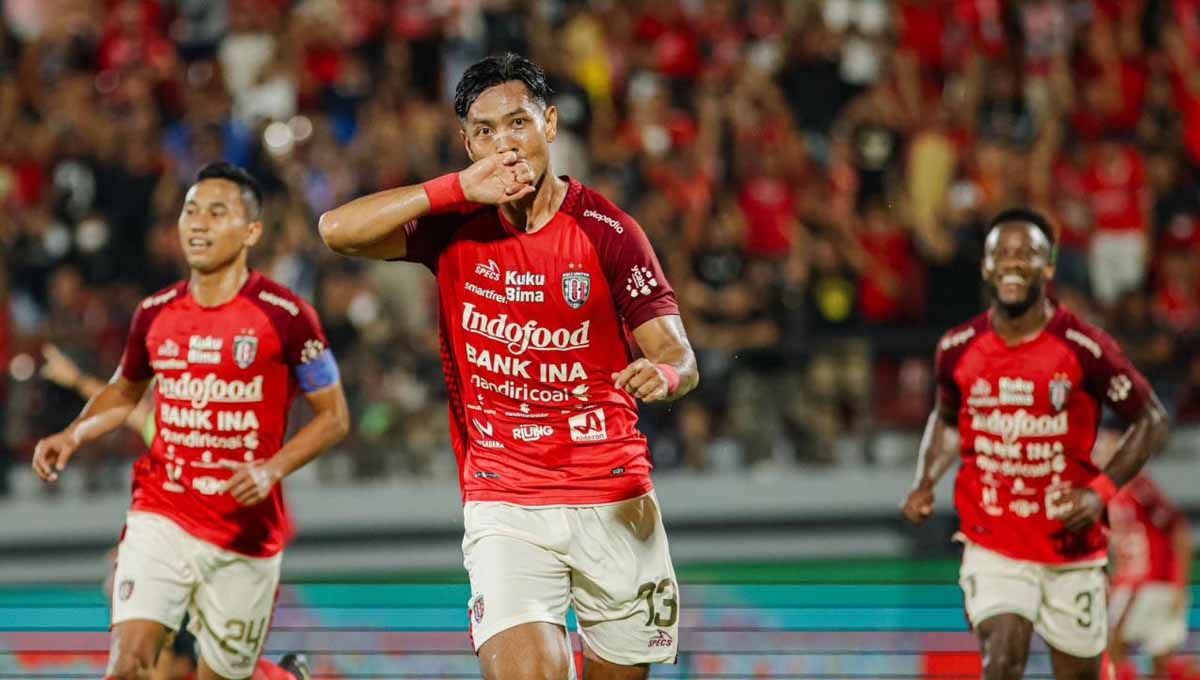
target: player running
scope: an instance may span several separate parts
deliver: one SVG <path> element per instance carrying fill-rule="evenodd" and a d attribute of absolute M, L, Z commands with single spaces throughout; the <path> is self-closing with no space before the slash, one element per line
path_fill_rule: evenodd
<path fill-rule="evenodd" d="M 112 642 L 108 672 L 109 679 L 130 680 L 147 676 L 169 631 L 177 629 L 187 613 L 200 648 L 199 678 L 240 680 L 253 675 L 269 623 L 278 583 L 281 551 L 293 533 L 279 482 L 341 438 L 349 428 L 349 418 L 334 359 L 313 308 L 285 288 L 248 269 L 247 252 L 261 237 L 261 189 L 248 173 L 224 162 L 203 167 L 187 193 L 178 226 L 191 277 L 145 299 L 136 310 L 118 374 L 88 403 L 70 427 L 37 443 L 32 467 L 44 480 L 55 481 L 79 447 L 121 426 L 154 377 L 157 427 L 150 451 L 135 463 L 132 502 L 118 551 L 112 606 Z M 286 414 L 298 387 L 314 409 L 314 417 L 285 443 Z"/>
<path fill-rule="evenodd" d="M 647 678 L 648 664 L 676 659 L 680 604 L 674 570 L 650 476 L 652 466 L 645 437 L 636 429 L 637 403 L 677 399 L 695 387 L 699 378 L 673 293 L 639 224 L 609 201 L 573 179 L 552 174 L 549 153 L 558 122 L 541 69 L 523 57 L 509 54 L 482 60 L 467 69 L 457 87 L 454 105 L 471 165 L 461 172 L 358 199 L 321 216 L 321 235 L 330 248 L 345 255 L 423 263 L 436 274 L 440 296 L 440 332 L 453 438 L 465 507 L 464 563 L 471 581 L 470 625 L 485 679 L 567 678 L 571 664 L 563 626 L 568 604 L 574 604 L 584 642 L 584 678 Z"/>
<path fill-rule="evenodd" d="M 989 311 L 944 335 L 936 351 L 937 398 L 920 445 L 916 484 L 903 505 L 904 516 L 917 525 L 931 515 L 936 482 L 953 462 L 945 455 L 944 439 L 958 428 L 962 463 L 956 482 L 955 503 L 960 519 L 960 536 L 965 545 L 960 577 L 968 618 L 980 640 L 985 680 L 1014 680 L 1022 676 L 1034 630 L 1050 646 L 1052 667 L 1058 680 L 1098 678 L 1107 633 L 1105 595 L 1106 532 L 1099 521 L 1106 505 L 1164 442 L 1167 430 L 1166 413 L 1144 378 L 1127 360 L 1113 340 L 1046 297 L 1045 286 L 1053 274 L 1053 233 L 1046 219 L 1034 211 L 1006 210 L 991 221 L 981 273 L 992 297 Z M 1129 424 L 1110 462 L 1100 471 L 1090 458 L 1102 405 L 1110 407 Z"/>

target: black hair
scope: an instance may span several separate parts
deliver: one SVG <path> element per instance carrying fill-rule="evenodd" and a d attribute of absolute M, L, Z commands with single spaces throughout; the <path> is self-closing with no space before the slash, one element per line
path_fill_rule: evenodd
<path fill-rule="evenodd" d="M 1026 208 L 1011 208 L 1002 211 L 990 220 L 988 227 L 989 232 L 998 225 L 1011 222 L 1020 222 L 1032 224 L 1040 230 L 1046 237 L 1051 246 L 1055 245 L 1056 241 L 1053 229 L 1048 219 L 1039 212 Z"/>
<path fill-rule="evenodd" d="M 198 170 L 195 177 L 195 183 L 208 179 L 223 179 L 238 185 L 247 217 L 252 222 L 259 218 L 263 201 L 263 191 L 259 182 L 245 169 L 227 162 L 220 161 L 207 164 Z"/>
<path fill-rule="evenodd" d="M 470 108 L 479 96 L 487 89 L 511 81 L 517 81 L 524 84 L 533 100 L 544 106 L 547 104 L 551 91 L 547 83 L 544 71 L 532 61 L 523 56 L 509 52 L 504 54 L 487 57 L 476 62 L 466 69 L 456 87 L 454 102 L 454 110 L 459 119 L 465 121 Z"/>

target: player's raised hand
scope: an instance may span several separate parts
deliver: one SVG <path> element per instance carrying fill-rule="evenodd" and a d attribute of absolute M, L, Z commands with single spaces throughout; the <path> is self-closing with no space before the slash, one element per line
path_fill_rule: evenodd
<path fill-rule="evenodd" d="M 56 481 L 58 477 L 78 448 L 79 444 L 71 430 L 65 430 L 40 440 L 36 445 L 32 461 L 32 466 L 36 474 L 44 481 Z"/>
<path fill-rule="evenodd" d="M 643 357 L 636 360 L 620 372 L 611 374 L 616 387 L 647 403 L 665 400 L 668 395 L 669 389 L 669 381 L 660 367 Z"/>
<path fill-rule="evenodd" d="M 474 203 L 497 205 L 514 201 L 529 195 L 535 190 L 533 170 L 527 162 L 520 159 L 516 152 L 490 155 L 479 160 L 458 174 L 465 199 Z"/>
<path fill-rule="evenodd" d="M 1100 518 L 1104 508 L 1104 504 L 1098 493 L 1091 489 L 1086 487 L 1072 489 L 1062 496 L 1057 504 L 1060 514 L 1060 519 L 1069 531 L 1080 531 L 1088 527 Z"/>
<path fill-rule="evenodd" d="M 226 489 L 238 503 L 247 506 L 255 505 L 268 498 L 272 489 L 282 476 L 274 467 L 269 464 L 256 463 L 244 467 L 237 471 L 226 484 Z"/>
<path fill-rule="evenodd" d="M 932 487 L 918 486 L 911 491 L 901 506 L 901 510 L 906 520 L 915 525 L 919 525 L 925 522 L 932 514 L 934 505 L 934 493 Z"/>
<path fill-rule="evenodd" d="M 53 343 L 48 343 L 42 347 L 42 353 L 45 361 L 40 372 L 43 378 L 50 381 L 63 388 L 73 389 L 79 381 L 81 374 L 79 367 Z"/>

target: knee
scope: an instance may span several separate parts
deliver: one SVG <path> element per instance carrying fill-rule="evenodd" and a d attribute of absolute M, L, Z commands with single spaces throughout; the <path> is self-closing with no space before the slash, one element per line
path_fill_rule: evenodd
<path fill-rule="evenodd" d="M 985 650 L 983 662 L 984 677 L 988 680 L 1018 680 L 1022 675 L 1025 663 L 1024 655 L 1017 650 L 1003 638 L 997 638 L 990 641 Z"/>
<path fill-rule="evenodd" d="M 154 665 L 154 658 L 150 653 L 131 651 L 116 654 L 110 661 L 106 680 L 143 680 L 149 677 Z"/>

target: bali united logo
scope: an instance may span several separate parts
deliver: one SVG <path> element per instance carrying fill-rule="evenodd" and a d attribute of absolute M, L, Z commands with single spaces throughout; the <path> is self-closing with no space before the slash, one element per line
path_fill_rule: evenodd
<path fill-rule="evenodd" d="M 1049 384 L 1049 393 L 1052 406 L 1057 411 L 1061 411 L 1068 401 L 1072 387 L 1070 379 L 1064 373 L 1056 373 L 1054 377 Z"/>
<path fill-rule="evenodd" d="M 236 365 L 242 369 L 248 368 L 254 361 L 257 354 L 258 342 L 258 338 L 254 336 L 246 336 L 240 335 L 234 337 L 233 348 L 233 353 Z"/>
<path fill-rule="evenodd" d="M 472 606 L 472 614 L 475 624 L 480 624 L 484 616 L 484 599 L 482 595 L 479 595 L 475 600 Z"/>
<path fill-rule="evenodd" d="M 567 272 L 563 274 L 562 285 L 564 300 L 572 309 L 579 309 L 588 300 L 590 293 L 590 274 L 586 272 Z"/>
<path fill-rule="evenodd" d="M 127 601 L 131 597 L 134 587 L 134 581 L 128 579 L 123 581 L 119 584 L 118 591 L 118 596 L 121 602 Z"/>

